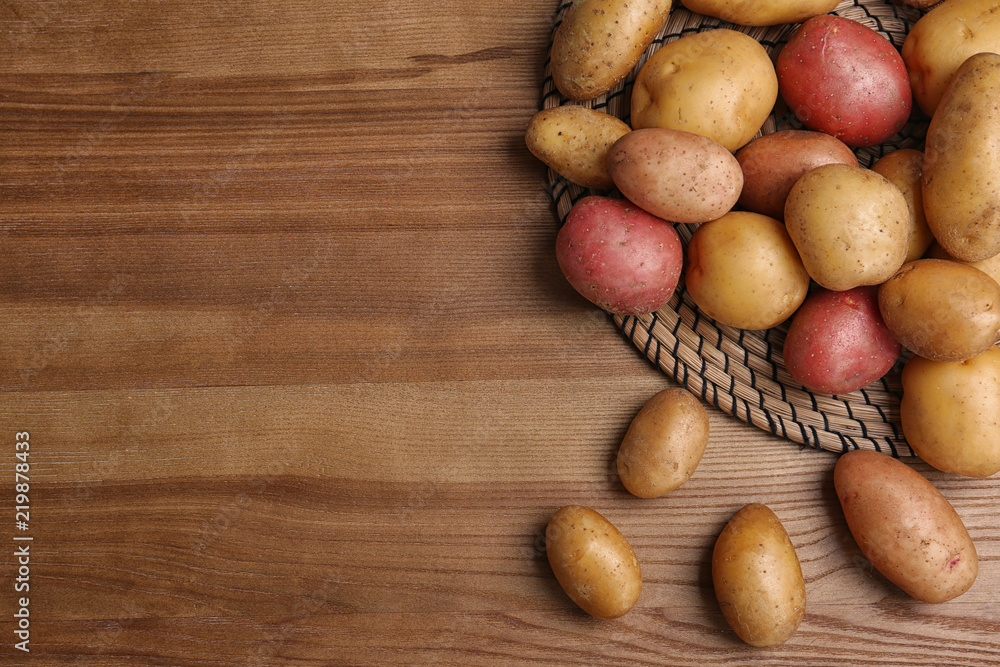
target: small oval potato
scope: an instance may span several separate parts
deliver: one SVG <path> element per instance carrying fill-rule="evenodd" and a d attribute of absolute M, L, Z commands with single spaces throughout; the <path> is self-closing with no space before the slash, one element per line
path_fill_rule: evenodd
<path fill-rule="evenodd" d="M 935 238 L 949 254 L 967 262 L 979 261 L 1000 254 L 1000 107 L 996 100 L 996 92 L 1000 87 L 1000 53 L 979 53 L 962 63 L 944 93 L 927 129 L 922 184 L 922 195 L 926 221 Z M 996 12 L 1000 16 L 1000 4 L 996 4 Z"/>
<path fill-rule="evenodd" d="M 901 50 L 902 57 L 906 65 L 915 101 L 928 117 L 933 116 L 946 87 L 961 64 L 972 55 L 982 52 L 1000 52 L 1000 8 L 995 0 L 949 0 L 933 8 L 916 22 L 908 33 Z M 937 0 L 930 0 L 930 4 L 937 4 Z"/>
<path fill-rule="evenodd" d="M 922 475 L 898 459 L 870 450 L 854 450 L 840 456 L 834 470 L 834 485 L 850 531 L 862 552 L 875 568 L 909 595 L 922 602 L 939 603 L 958 597 L 972 586 L 978 574 L 978 556 L 973 542 L 959 515 L 945 497 Z"/>
<path fill-rule="evenodd" d="M 840 291 L 863 285 L 879 284 L 893 275 L 904 262 L 908 248 L 910 213 L 903 193 L 884 177 L 870 170 L 843 164 L 828 164 L 813 169 L 798 180 L 790 191 L 785 208 L 785 224 L 809 274 L 818 284 L 832 290 Z"/>
<path fill-rule="evenodd" d="M 907 256 L 904 263 L 921 259 L 935 239 L 927 224 L 923 209 L 922 184 L 923 153 L 914 149 L 899 149 L 885 155 L 874 163 L 871 169 L 885 177 L 899 188 L 906 199 L 910 216 L 910 232 Z"/>
<path fill-rule="evenodd" d="M 683 0 L 683 5 L 693 12 L 717 18 L 743 26 L 769 26 L 802 22 L 810 17 L 828 13 L 837 7 L 839 0 Z"/>
<path fill-rule="evenodd" d="M 701 225 L 693 234 L 687 249 L 688 264 L 685 275 L 686 289 L 701 311 L 721 324 L 748 330 L 762 330 L 777 326 L 793 314 L 806 297 L 809 287 L 809 277 L 781 221 L 750 212 L 733 211 L 718 219 Z"/>
<path fill-rule="evenodd" d="M 905 438 L 915 453 L 931 466 L 945 472 L 980 478 L 991 476 L 1000 470 L 1000 355 L 1000 349 L 994 347 L 964 362 L 936 362 L 915 355 L 907 361 L 902 374 L 903 395 L 900 408 L 900 418 Z"/>
<path fill-rule="evenodd" d="M 655 498 L 665 495 L 685 483 L 697 468 L 708 444 L 709 420 L 705 408 L 690 392 L 679 388 L 671 388 L 659 392 L 649 399 L 632 421 L 618 451 L 617 468 L 621 481 L 629 492 L 640 498 Z"/>
<path fill-rule="evenodd" d="M 568 11 L 554 34 L 551 52 L 551 70 L 554 83 L 559 91 L 569 99 L 578 101 L 589 100 L 609 91 L 633 69 L 658 32 L 666 23 L 672 4 L 671 0 L 576 0 Z"/>
<path fill-rule="evenodd" d="M 983 352 L 1000 340 L 1000 285 L 985 273 L 967 264 L 927 258 L 906 264 L 879 288 L 879 307 L 888 328 L 902 345 L 917 355 L 938 361 L 963 361 Z"/>
<path fill-rule="evenodd" d="M 641 68 L 634 83 L 631 100 L 631 124 L 634 129 L 660 127 L 690 132 L 708 137 L 722 145 L 729 151 L 735 151 L 750 141 L 758 132 L 774 106 L 778 92 L 777 79 L 772 61 L 763 46 L 749 35 L 730 29 L 721 28 L 686 35 L 661 47 Z"/>
<path fill-rule="evenodd" d="M 640 564 L 630 544 L 617 528 L 598 512 L 588 507 L 569 505 L 558 510 L 549 521 L 544 535 L 548 560 L 559 584 L 571 599 L 586 612 L 595 618 L 606 619 L 622 616 L 633 608 L 641 593 L 642 579 Z"/>
<path fill-rule="evenodd" d="M 630 131 L 629 125 L 609 114 L 577 105 L 566 105 L 537 112 L 529 121 L 525 134 L 525 141 L 528 149 L 533 155 L 566 179 L 583 187 L 606 190 L 615 187 L 607 168 L 607 155 L 610 148 L 616 141 Z"/>
<path fill-rule="evenodd" d="M 901 346 L 886 326 L 879 310 L 876 286 L 862 286 L 845 291 L 837 292 L 819 288 L 809 294 L 794 315 L 785 338 L 783 354 L 786 369 L 792 378 L 813 392 L 833 395 L 848 393 L 866 386 L 882 377 L 891 369 L 901 352 Z"/>
<path fill-rule="evenodd" d="M 583 296 L 609 313 L 637 315 L 653 312 L 669 301 L 679 280 L 683 264 L 683 251 L 679 236 L 670 223 L 656 217 L 626 201 L 599 196 L 590 196 L 579 201 L 571 210 L 556 239 L 556 258 L 562 272 L 570 284 Z"/>
<path fill-rule="evenodd" d="M 678 223 L 701 223 L 720 217 L 736 205 L 743 183 L 742 171 L 735 157 L 721 145 L 703 136 L 683 131 L 659 128 L 647 128 L 628 133 L 613 145 L 608 156 L 609 171 L 616 185 L 623 195 L 638 206 L 658 217 Z"/>
<path fill-rule="evenodd" d="M 777 646 L 786 641 L 796 631 L 804 617 L 806 601 L 806 591 L 800 563 L 792 543 L 784 527 L 772 510 L 763 504 L 753 503 L 745 506 L 732 517 L 717 539 L 712 556 L 712 576 L 716 596 L 726 620 L 740 638 L 748 644 L 759 647 Z"/>
<path fill-rule="evenodd" d="M 808 171 L 824 164 L 839 163 L 858 166 L 858 161 L 854 153 L 846 144 L 826 133 L 803 130 L 783 130 L 764 135 L 753 140 L 735 154 L 743 172 L 744 183 L 739 202 L 745 209 L 782 220 L 784 216 L 784 206 L 789 192 L 796 181 Z"/>

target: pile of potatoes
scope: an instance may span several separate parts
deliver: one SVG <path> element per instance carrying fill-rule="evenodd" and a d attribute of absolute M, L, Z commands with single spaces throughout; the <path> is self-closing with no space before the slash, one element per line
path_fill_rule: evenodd
<path fill-rule="evenodd" d="M 634 75 L 628 122 L 580 104 L 608 92 L 632 72 L 671 14 L 670 0 L 576 0 L 553 37 L 550 72 L 565 103 L 534 115 L 524 136 L 529 150 L 562 177 L 596 192 L 575 203 L 557 237 L 556 258 L 565 277 L 581 295 L 609 312 L 636 316 L 666 305 L 681 280 L 697 308 L 723 325 L 755 331 L 787 325 L 783 358 L 788 374 L 810 392 L 848 394 L 877 380 L 903 358 L 901 418 L 904 435 L 915 453 L 940 471 L 981 478 L 1000 472 L 1000 84 L 1000 4 L 994 0 L 900 0 L 924 12 L 900 49 L 861 23 L 830 14 L 839 0 L 682 0 L 689 10 L 745 26 L 800 24 L 774 59 L 747 33 L 723 27 L 685 35 L 657 49 Z M 918 600 L 941 603 L 967 591 L 977 576 L 976 550 L 957 512 L 926 479 L 896 458 L 857 450 L 839 457 L 834 482 L 849 527 L 863 552 L 884 575 Z M 712 574 L 721 608 L 738 635 L 753 645 L 775 645 L 791 636 L 805 613 L 805 591 L 797 556 L 779 520 L 765 505 L 742 508 L 717 539 Z M 557 578 L 572 599 L 595 617 L 615 617 L 631 609 L 642 590 L 640 566 L 623 535 L 590 508 L 570 506 L 554 515 L 546 535 L 549 559 Z M 655 395 L 635 419 L 619 450 L 618 471 L 627 490 L 644 499 L 668 493 L 691 477 L 708 442 L 708 422 L 700 403 L 681 389 Z M 867 168 L 860 165 L 853 149 L 883 145 L 914 117 L 929 122 L 923 149 L 895 149 Z M 804 128 L 760 135 L 779 97 Z M 677 225 L 695 226 L 686 249 L 679 240 Z"/>

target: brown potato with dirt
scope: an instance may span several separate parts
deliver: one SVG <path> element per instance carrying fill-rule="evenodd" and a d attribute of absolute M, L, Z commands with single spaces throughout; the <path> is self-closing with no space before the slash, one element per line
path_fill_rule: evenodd
<path fill-rule="evenodd" d="M 956 598 L 970 589 L 978 574 L 978 555 L 971 537 L 956 510 L 929 480 L 905 463 L 888 455 L 870 450 L 854 450 L 840 456 L 834 468 L 834 485 L 850 531 L 862 552 L 875 568 L 910 596 L 922 602 L 939 603 Z"/>

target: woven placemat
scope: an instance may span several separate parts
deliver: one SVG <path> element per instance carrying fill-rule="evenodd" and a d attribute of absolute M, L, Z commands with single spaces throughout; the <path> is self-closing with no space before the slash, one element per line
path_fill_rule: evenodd
<path fill-rule="evenodd" d="M 799 445 L 838 452 L 853 449 L 871 449 L 899 456 L 914 456 L 903 436 L 899 418 L 901 360 L 883 379 L 850 394 L 831 396 L 812 393 L 793 381 L 783 365 L 782 350 L 788 323 L 766 331 L 746 331 L 719 324 L 700 312 L 686 291 L 682 280 L 668 304 L 655 313 L 639 317 L 612 315 L 616 326 L 650 361 L 677 382 L 727 414 Z M 628 123 L 632 84 L 640 68 L 658 48 L 686 34 L 720 28 L 734 29 L 755 37 L 774 58 L 798 26 L 745 27 L 690 12 L 676 2 L 667 23 L 631 73 L 607 94 L 581 104 L 564 98 L 554 86 L 548 61 L 543 75 L 541 108 L 546 109 L 566 104 L 578 104 L 610 113 Z M 844 0 L 830 13 L 857 21 L 879 32 L 900 49 L 909 29 L 921 15 L 920 10 L 883 1 Z M 854 150 L 861 166 L 868 167 L 886 153 L 904 147 L 922 148 L 927 123 L 917 111 L 907 126 L 883 145 Z M 548 178 L 559 224 L 563 223 L 574 203 L 591 194 L 621 196 L 615 192 L 590 190 L 573 184 L 549 169 Z M 803 128 L 780 100 L 760 132 Z M 685 247 L 697 225 L 675 225 Z M 573 2 L 563 2 L 556 12 L 554 32 Z"/>

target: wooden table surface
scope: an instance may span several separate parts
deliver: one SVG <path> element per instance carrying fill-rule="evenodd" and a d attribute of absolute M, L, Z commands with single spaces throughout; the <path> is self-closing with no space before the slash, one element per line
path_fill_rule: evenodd
<path fill-rule="evenodd" d="M 542 166 L 524 149 L 523 129 L 539 103 L 539 82 L 557 1 L 347 2 L 292 0 L 114 2 L 110 0 L 4 0 L 0 5 L 0 308 L 0 526 L 0 663 L 7 665 L 452 665 L 583 664 L 979 665 L 1000 663 L 1000 479 L 966 480 L 915 465 L 938 485 L 964 518 L 980 552 L 980 576 L 969 593 L 944 605 L 917 604 L 872 570 L 849 535 L 832 487 L 833 453 L 802 449 L 712 411 L 710 448 L 691 482 L 665 498 L 641 501 L 624 492 L 611 465 L 629 420 L 650 395 L 672 384 L 562 279 L 554 260 L 555 224 Z M 769 504 L 784 522 L 800 555 L 808 591 L 808 612 L 797 634 L 779 649 L 751 649 L 728 628 L 713 597 L 709 561 L 715 537 L 733 512 L 751 500 Z M 542 535 L 550 514 L 570 502 L 593 506 L 617 524 L 633 544 L 643 566 L 644 588 L 637 607 L 622 619 L 599 622 L 581 613 L 560 590 L 546 561 Z M 29 520 L 18 526 L 15 473 L 27 462 Z"/>

